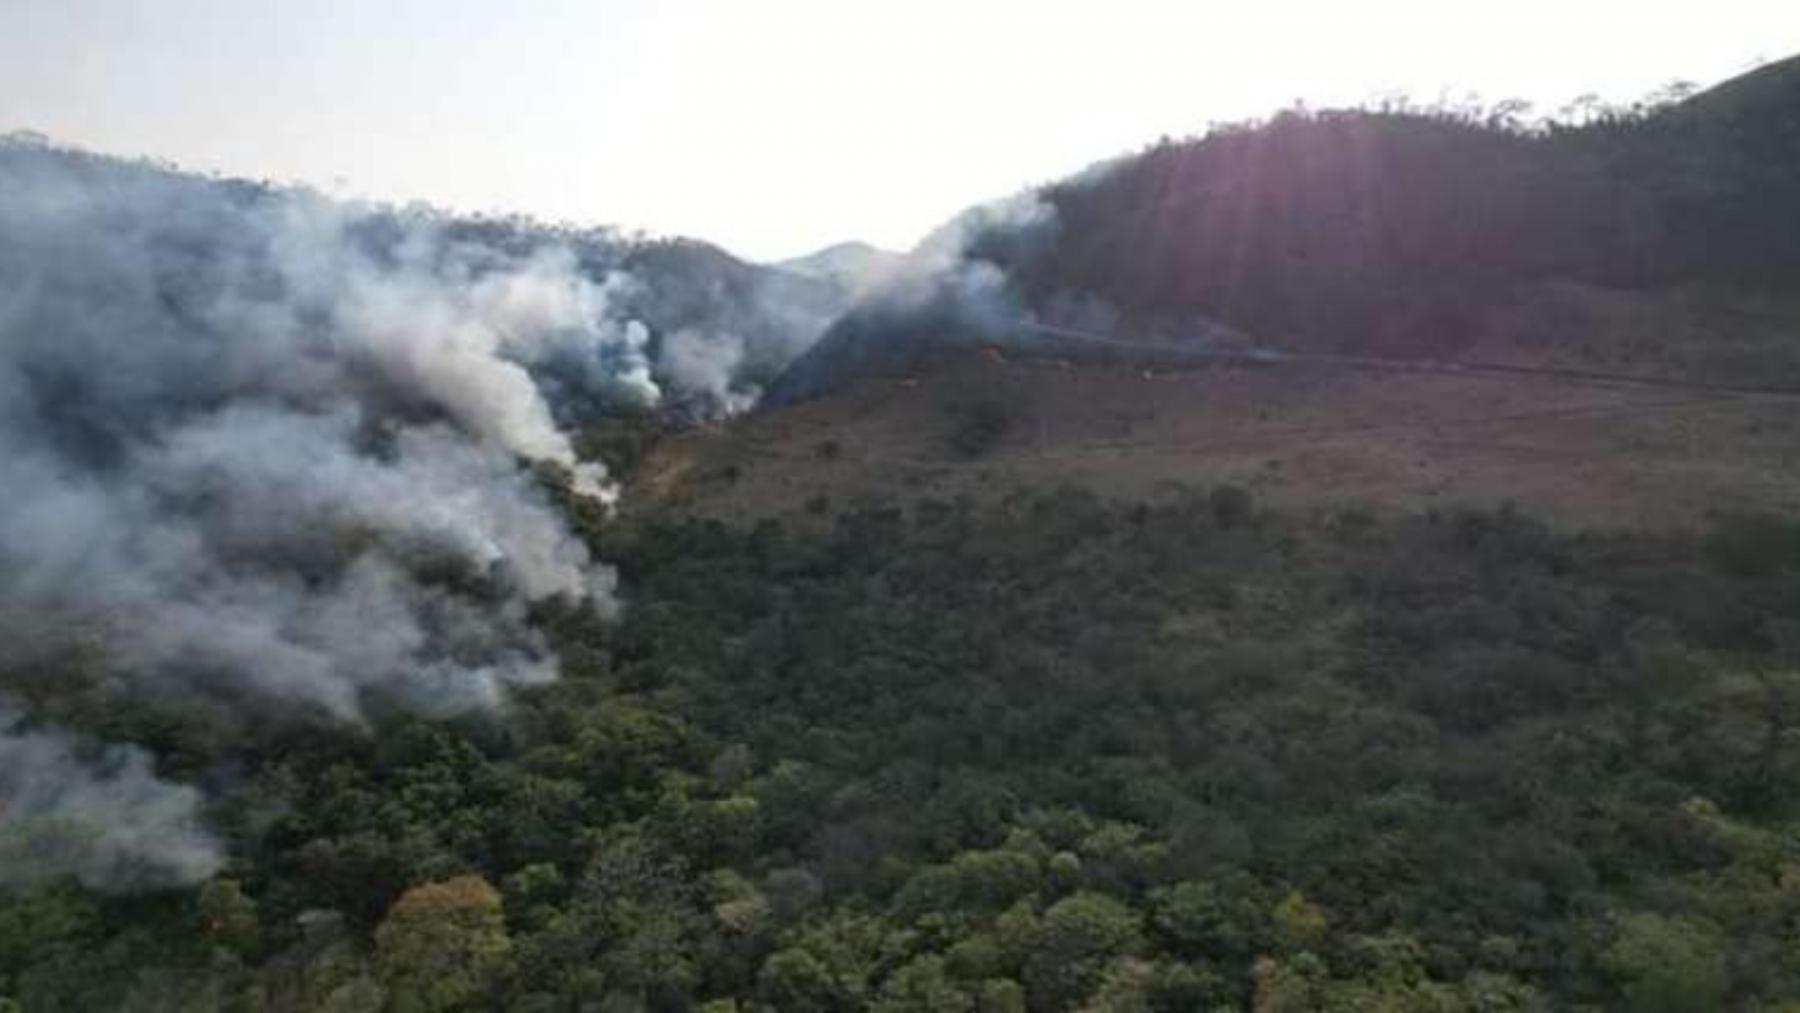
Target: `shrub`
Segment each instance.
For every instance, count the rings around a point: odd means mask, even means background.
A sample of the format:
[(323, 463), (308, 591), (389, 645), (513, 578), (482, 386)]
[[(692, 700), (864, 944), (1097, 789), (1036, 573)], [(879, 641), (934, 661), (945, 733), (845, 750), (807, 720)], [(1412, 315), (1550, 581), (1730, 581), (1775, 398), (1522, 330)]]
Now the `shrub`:
[(947, 408), (951, 423), (945, 440), (951, 452), (965, 458), (979, 457), (991, 450), (1010, 427), (1012, 422), (1012, 410), (1004, 401), (990, 395), (981, 395), (952, 400)]
[(1718, 568), (1737, 576), (1765, 576), (1800, 563), (1800, 528), (1778, 517), (1765, 514), (1734, 514), (1717, 518), (1706, 540), (1707, 555)]
[(1250, 492), (1236, 485), (1226, 484), (1214, 488), (1209, 495), (1208, 504), (1215, 522), (1222, 528), (1229, 529), (1242, 526), (1251, 519), (1254, 509), (1254, 501)]

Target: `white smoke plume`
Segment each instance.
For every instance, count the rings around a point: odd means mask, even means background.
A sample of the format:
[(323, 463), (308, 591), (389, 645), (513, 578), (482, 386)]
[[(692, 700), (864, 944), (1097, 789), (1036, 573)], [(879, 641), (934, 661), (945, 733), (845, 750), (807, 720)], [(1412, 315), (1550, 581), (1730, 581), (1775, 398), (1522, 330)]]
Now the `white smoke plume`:
[(618, 302), (651, 327), (651, 374), (662, 393), (665, 409), (674, 415), (713, 419), (750, 408), (760, 391), (818, 338), (852, 301), (852, 293), (832, 281), (776, 265), (758, 267), (738, 261), (718, 249), (687, 241), (660, 241), (637, 248), (626, 258), (631, 274), (638, 283), (619, 293)]
[(577, 367), (566, 382), (590, 397), (653, 401), (643, 327), (612, 312), (620, 283), (589, 281), (564, 249), (507, 250), (455, 238), (437, 221), (336, 204), (313, 196), (223, 183), (57, 153), (12, 152), (0, 164), (0, 488), (0, 665), (95, 641), (124, 686), (154, 698), (197, 687), (235, 698), (306, 704), (354, 720), (370, 690), (435, 713), (495, 703), (507, 685), (550, 679), (555, 661), (523, 619), (531, 601), (560, 596), (614, 611), (612, 570), (592, 560), (521, 462), (549, 462), (566, 468), (576, 492), (608, 502), (616, 494), (601, 465), (579, 460), (531, 371), (552, 356)]
[(200, 792), (158, 780), (144, 751), (126, 746), (89, 747), (59, 732), (22, 730), (18, 715), (0, 706), (0, 888), (18, 888), (70, 876), (93, 889), (112, 893), (183, 885), (211, 876), (222, 864), (221, 851), (199, 825)]
[[(712, 416), (746, 408), (757, 387), (745, 370), (776, 371), (813, 338), (833, 309), (799, 278), (785, 288), (704, 244), (667, 244), (634, 252), (607, 235), (346, 204), (301, 191), (210, 179), (0, 137), (0, 490), (0, 692), (10, 673), (57, 671), (62, 658), (96, 659), (105, 698), (129, 705), (323, 716), (361, 723), (375, 700), (437, 715), (500, 705), (508, 688), (554, 679), (557, 661), (527, 616), (549, 598), (609, 616), (618, 610), (614, 575), (570, 530), (534, 465), (566, 476), (573, 493), (610, 507), (618, 491), (601, 464), (577, 458), (569, 423), (666, 402), (665, 385)], [(0, 710), (0, 888), (71, 874), (95, 889), (128, 890), (194, 882), (219, 866), (219, 851), (198, 827), (199, 794), (155, 780), (149, 756), (133, 746), (87, 746), (57, 732), (21, 731), (18, 717)]]
[(986, 237), (1001, 236), (1012, 242), (1040, 243), (1053, 236), (1060, 225), (1056, 209), (1037, 190), (1025, 190), (1012, 195), (974, 206), (960, 213), (928, 235), (909, 253), (897, 273), (916, 276), (940, 274), (981, 258), (980, 244)]
[(700, 409), (703, 414), (713, 417), (737, 414), (753, 406), (760, 391), (755, 386), (742, 386), (738, 378), (746, 355), (743, 341), (730, 333), (707, 333), (692, 329), (683, 329), (666, 336), (662, 341), (657, 363), (659, 373), (667, 377), (675, 387), (700, 396)]

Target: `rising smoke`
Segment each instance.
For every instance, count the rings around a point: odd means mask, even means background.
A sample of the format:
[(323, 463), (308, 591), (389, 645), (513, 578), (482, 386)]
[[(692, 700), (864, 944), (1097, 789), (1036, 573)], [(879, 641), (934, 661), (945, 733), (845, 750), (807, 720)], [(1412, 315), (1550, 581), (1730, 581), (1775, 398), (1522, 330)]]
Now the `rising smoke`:
[(148, 755), (129, 746), (89, 748), (64, 735), (22, 729), (19, 715), (0, 707), (0, 869), (0, 888), (17, 887), (69, 875), (94, 890), (117, 892), (173, 886), (208, 877), (221, 865), (221, 853), (199, 825), (200, 794), (194, 789), (161, 782), (152, 774)]
[[(654, 399), (635, 326), (609, 316), (606, 287), (588, 281), (556, 250), (516, 255), (447, 240), (426, 220), (376, 242), (355, 210), (303, 195), (237, 191), (162, 172), (72, 173), (60, 159), (9, 160), (0, 190), (0, 482), (12, 492), (0, 506), (0, 598), (9, 617), (42, 617), (0, 651), (42, 653), (70, 630), (97, 637), (116, 666), (141, 681), (195, 680), (355, 718), (361, 691), (380, 689), (432, 710), (493, 701), (504, 684), (543, 681), (550, 669), (546, 652), (520, 621), (527, 602), (560, 595), (612, 611), (612, 577), (566, 529), (519, 461), (561, 464), (578, 493), (606, 501), (615, 494), (601, 465), (579, 461), (528, 370), (549, 352), (578, 357), (615, 396)], [(449, 569), (483, 585), (483, 602), (418, 576)]]
[[(179, 706), (187, 699), (362, 720), (371, 697), (436, 715), (499, 704), (507, 688), (552, 679), (556, 660), (525, 618), (532, 603), (555, 598), (609, 615), (618, 609), (614, 576), (569, 530), (529, 464), (557, 465), (575, 493), (610, 505), (618, 492), (601, 464), (578, 459), (562, 420), (612, 406), (653, 406), (665, 396), (652, 363), (653, 332), (629, 308), (650, 298), (642, 280), (547, 241), (489, 242), (434, 215), (393, 213), (255, 185), (222, 182), (29, 145), (0, 146), (0, 489), (0, 668), (43, 665), (75, 650), (100, 658), (119, 700)], [(195, 828), (196, 793), (155, 781), (148, 755), (124, 745), (101, 750), (87, 766), (62, 732), (17, 733), (7, 711), (0, 714), (0, 834), (33, 855), (75, 833), (60, 857), (7, 863), (0, 886), (65, 873), (102, 888), (170, 885), (210, 873), (218, 856)], [(702, 338), (731, 330), (709, 324), (664, 341), (661, 359), (697, 391), (731, 410), (744, 405), (732, 375), (742, 344)]]
[(739, 380), (746, 353), (742, 342), (731, 335), (708, 335), (692, 329), (684, 329), (667, 336), (662, 343), (659, 356), (660, 370), (683, 389), (702, 394), (703, 414), (712, 415), (736, 414), (752, 406), (760, 392), (759, 388), (741, 386)]
[(751, 267), (700, 243), (664, 241), (633, 252), (625, 262), (632, 276), (642, 281), (623, 300), (632, 315), (648, 324), (655, 335), (651, 372), (663, 393), (663, 403), (670, 412), (700, 418), (717, 418), (745, 410), (756, 401), (762, 388), (808, 347), (850, 303), (855, 295), (830, 281), (783, 270)]
[(854, 376), (907, 368), (936, 351), (973, 342), (1007, 342), (1024, 339), (1037, 315), (1003, 265), (1053, 241), (1059, 227), (1056, 211), (1033, 190), (968, 209), (933, 232), (898, 262), (883, 269), (878, 286), (872, 288), (766, 390), (762, 403), (779, 406), (820, 396)]
[(1023, 252), (1052, 242), (1060, 226), (1055, 209), (1035, 191), (1026, 191), (969, 208), (926, 236), (866, 297), (867, 301), (895, 305), (949, 304), (945, 311), (976, 331), (993, 334), (1014, 328), (1031, 314), (1004, 267)]

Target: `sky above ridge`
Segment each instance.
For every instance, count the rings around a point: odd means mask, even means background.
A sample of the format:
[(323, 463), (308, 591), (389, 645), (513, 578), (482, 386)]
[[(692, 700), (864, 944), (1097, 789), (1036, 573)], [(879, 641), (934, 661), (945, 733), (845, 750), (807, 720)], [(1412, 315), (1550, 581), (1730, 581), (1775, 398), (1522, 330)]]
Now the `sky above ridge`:
[(1707, 5), (1525, 0), (1489, 7), (1439, 2), (1253, 3), (774, 0), (510, 0), (0, 0), (0, 131), (27, 129), (100, 152), (167, 159), (190, 169), (312, 185), (338, 194), (703, 237), (751, 259), (778, 259), (851, 238), (902, 249), (964, 206), (1071, 173), (1097, 160), (1302, 101), (1313, 107), (1369, 102), (1404, 93), (1419, 101), (1522, 98), (1549, 113), (1585, 92), (1626, 102), (1679, 79), (1706, 85), (1800, 50), (1800, 5), (1766, 0), (1717, 0)]

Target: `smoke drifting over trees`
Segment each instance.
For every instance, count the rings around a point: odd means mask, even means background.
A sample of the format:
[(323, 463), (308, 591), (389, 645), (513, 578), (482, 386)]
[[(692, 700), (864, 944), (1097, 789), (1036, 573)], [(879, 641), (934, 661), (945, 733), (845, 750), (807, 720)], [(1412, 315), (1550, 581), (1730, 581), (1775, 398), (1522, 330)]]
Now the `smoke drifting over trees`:
[(1021, 326), (1035, 317), (1001, 263), (1023, 259), (1033, 250), (1052, 241), (1060, 229), (1054, 208), (1029, 191), (968, 209), (935, 230), (899, 261), (886, 265), (871, 288), (768, 388), (765, 402), (776, 406), (819, 396), (855, 374), (905, 367), (943, 348), (976, 340), (1016, 340)]
[(159, 781), (150, 770), (149, 756), (139, 749), (119, 746), (86, 750), (65, 735), (21, 729), (18, 714), (0, 707), (0, 858), (0, 887), (12, 887), (61, 876), (72, 876), (90, 888), (110, 892), (181, 884), (211, 875), (223, 861), (218, 847), (198, 828), (199, 791)]
[[(611, 572), (590, 560), (516, 461), (551, 461), (570, 470), (576, 492), (605, 500), (613, 495), (602, 466), (578, 461), (526, 367), (553, 349), (586, 357), (596, 395), (652, 400), (639, 325), (607, 316), (606, 294), (553, 251), (519, 256), (449, 242), (426, 224), (372, 244), (352, 211), (302, 197), (236, 199), (225, 189), (159, 173), (83, 178), (49, 160), (9, 163), (0, 210), (5, 349), (0, 365), (4, 485), (14, 492), (0, 509), (6, 611), (60, 615), (51, 630), (81, 629), (101, 637), (107, 655), (142, 679), (233, 676), (233, 687), (354, 717), (359, 689), (384, 686), (432, 707), (492, 699), (502, 684), (546, 678), (544, 653), (515, 618), (528, 600), (565, 594), (612, 610)], [(500, 608), (465, 608), (466, 597), (417, 575), (444, 566), (484, 581)]]
[[(564, 243), (559, 234), (342, 204), (311, 194), (197, 177), (9, 140), (0, 150), (0, 487), (0, 665), (52, 667), (75, 653), (98, 658), (119, 699), (177, 708), (202, 697), (217, 706), (291, 709), (359, 721), (370, 698), (435, 715), (496, 705), (507, 687), (553, 679), (556, 659), (525, 616), (532, 603), (554, 598), (613, 614), (615, 575), (570, 531), (530, 463), (556, 465), (574, 493), (609, 505), (617, 493), (602, 464), (577, 459), (568, 420), (685, 397), (719, 413), (748, 403), (730, 371), (744, 358), (743, 324), (701, 299), (680, 338), (660, 353), (686, 388), (665, 392), (655, 375), (659, 341), (635, 309), (680, 316), (604, 242)], [(202, 841), (177, 860), (128, 853), (153, 828), (195, 808), (194, 793), (154, 782), (144, 753), (119, 752), (95, 781), (53, 734), (4, 740), (11, 780), (0, 783), (0, 829), (37, 813), (85, 812), (112, 799), (136, 800), (108, 818), (106, 837), (41, 872), (74, 871), (89, 883), (126, 883), (112, 868), (144, 864), (134, 883), (161, 884), (208, 872)]]

